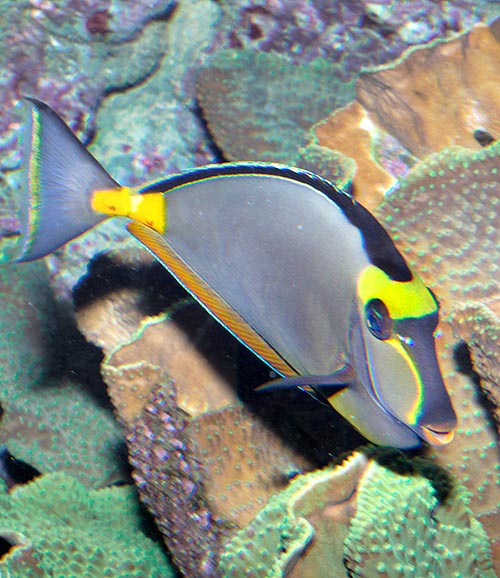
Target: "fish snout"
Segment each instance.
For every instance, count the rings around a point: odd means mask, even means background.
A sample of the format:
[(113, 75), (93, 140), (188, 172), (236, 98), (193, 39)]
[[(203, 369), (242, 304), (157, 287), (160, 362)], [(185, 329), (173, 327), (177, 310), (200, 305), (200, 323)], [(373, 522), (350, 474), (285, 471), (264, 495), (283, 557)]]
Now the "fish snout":
[(436, 446), (443, 446), (448, 444), (453, 440), (456, 426), (456, 421), (451, 420), (448, 422), (441, 422), (437, 424), (426, 424), (424, 425), (420, 424), (418, 433), (422, 439), (431, 445)]

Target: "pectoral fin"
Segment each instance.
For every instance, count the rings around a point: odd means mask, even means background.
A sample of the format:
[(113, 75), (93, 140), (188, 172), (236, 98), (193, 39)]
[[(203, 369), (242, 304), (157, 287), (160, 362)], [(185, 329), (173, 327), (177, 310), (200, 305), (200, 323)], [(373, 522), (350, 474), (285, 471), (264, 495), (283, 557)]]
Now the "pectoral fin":
[(260, 391), (298, 387), (310, 393), (317, 390), (321, 396), (327, 398), (341, 390), (347, 387), (354, 378), (352, 366), (346, 365), (332, 374), (324, 375), (303, 375), (281, 378), (268, 382), (257, 388)]

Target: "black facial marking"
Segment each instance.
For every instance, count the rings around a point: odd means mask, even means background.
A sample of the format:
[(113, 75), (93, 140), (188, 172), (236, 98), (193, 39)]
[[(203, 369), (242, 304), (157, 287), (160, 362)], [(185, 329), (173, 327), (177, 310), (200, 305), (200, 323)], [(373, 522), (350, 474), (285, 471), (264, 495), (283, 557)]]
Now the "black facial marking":
[(388, 233), (371, 213), (361, 205), (351, 196), (320, 176), (305, 170), (278, 165), (268, 164), (247, 164), (229, 163), (225, 165), (215, 165), (193, 169), (157, 182), (148, 185), (141, 189), (141, 194), (157, 192), (165, 193), (173, 189), (186, 184), (219, 176), (240, 175), (262, 175), (277, 176), (297, 181), (315, 188), (330, 198), (342, 211), (351, 224), (358, 228), (361, 232), (365, 249), (372, 264), (383, 270), (393, 281), (408, 281), (412, 280), (412, 274), (405, 261), (397, 249)]

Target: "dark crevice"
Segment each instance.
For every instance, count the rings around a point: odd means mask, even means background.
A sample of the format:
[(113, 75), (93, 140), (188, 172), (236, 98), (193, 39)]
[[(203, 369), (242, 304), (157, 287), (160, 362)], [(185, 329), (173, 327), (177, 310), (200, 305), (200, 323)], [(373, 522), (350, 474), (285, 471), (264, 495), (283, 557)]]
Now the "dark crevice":
[[(473, 383), (475, 388), (476, 398), (479, 404), (491, 418), (492, 422), (499, 426), (496, 417), (495, 406), (489, 398), (481, 386), (481, 379), (474, 369), (471, 355), (469, 347), (465, 341), (461, 341), (455, 345), (453, 352), (453, 356), (456, 368), (457, 371), (469, 377)], [(493, 428), (495, 434), (498, 440), (498, 428)]]
[(0, 536), (0, 561), (11, 552), (14, 547), (19, 545), (13, 542), (12, 542), (7, 538)]

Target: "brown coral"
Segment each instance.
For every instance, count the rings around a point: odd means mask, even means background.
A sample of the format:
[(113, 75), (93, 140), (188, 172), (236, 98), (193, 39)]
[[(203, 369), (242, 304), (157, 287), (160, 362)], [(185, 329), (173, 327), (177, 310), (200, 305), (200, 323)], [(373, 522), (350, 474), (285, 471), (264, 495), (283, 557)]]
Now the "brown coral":
[(483, 129), (495, 137), (500, 135), (500, 96), (498, 90), (497, 74), (500, 63), (500, 20), (490, 26), (477, 25), (468, 33), (450, 41), (434, 42), (425, 47), (411, 50), (394, 63), (371, 73), (361, 75), (357, 84), (357, 99), (368, 112), (373, 122), (395, 137), (413, 154), (419, 158), (453, 145), (481, 148), (473, 133), (478, 129)]
[(305, 460), (288, 448), (278, 437), (265, 427), (239, 403), (192, 419), (178, 405), (175, 385), (159, 373), (153, 396), (132, 428), (129, 437), (130, 458), (141, 497), (155, 517), (177, 564), (185, 574), (193, 578), (219, 575), (218, 565), (225, 541), (248, 523), (265, 504), (269, 498), (288, 483), (289, 478), (307, 465)]
[[(189, 298), (173, 299), (166, 311), (156, 316), (147, 316), (141, 306), (145, 292), (139, 288), (118, 286), (107, 293), (83, 306), (77, 313), (78, 327), (90, 341), (103, 348), (106, 356), (102, 365), (102, 372), (108, 387), (108, 391), (120, 420), (129, 426), (139, 416), (156, 383), (156, 372), (158, 368), (166, 372), (177, 384), (179, 406), (190, 415), (222, 407), (236, 400), (234, 388), (234, 366), (231, 355), (234, 350), (234, 341), (218, 323)], [(135, 254), (124, 254), (113, 258), (117, 264), (137, 266), (139, 262)]]
[(486, 387), (488, 396), (493, 403), (496, 411), (497, 426), (500, 426), (500, 298), (479, 302), (469, 302), (454, 308), (452, 318), (454, 330), (459, 337), (465, 340), (470, 349), (475, 370), (481, 376)]
[(397, 177), (404, 173), (417, 157), (423, 158), (453, 144), (478, 149), (483, 143), (476, 131), (480, 130), (493, 139), (500, 137), (500, 99), (497, 87), (497, 71), (500, 65), (500, 20), (490, 26), (478, 25), (469, 33), (449, 41), (435, 41), (426, 46), (409, 50), (392, 64), (361, 74), (356, 84), (357, 100), (318, 123), (312, 130), (314, 142), (351, 156), (357, 163), (357, 172), (354, 182), (354, 191), (364, 204), (373, 208)]

